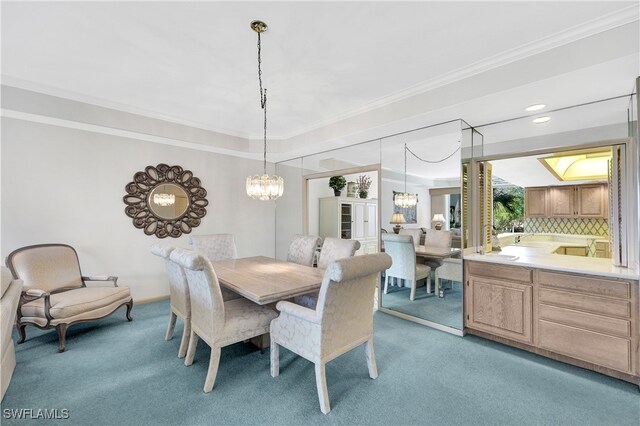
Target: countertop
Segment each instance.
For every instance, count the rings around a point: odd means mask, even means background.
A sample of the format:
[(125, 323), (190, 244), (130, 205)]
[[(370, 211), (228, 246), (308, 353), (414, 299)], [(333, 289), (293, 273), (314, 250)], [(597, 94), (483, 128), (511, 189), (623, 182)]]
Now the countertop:
[[(609, 277), (638, 280), (640, 276), (638, 269), (613, 266), (612, 259), (551, 254), (560, 246), (568, 246), (572, 244), (561, 242), (545, 242), (541, 241), (503, 247), (501, 254), (518, 256), (517, 260), (511, 260), (473, 253), (464, 255), (464, 260), (485, 262), (528, 267)], [(528, 245), (539, 242), (533, 247)], [(543, 247), (543, 243), (549, 246)]]

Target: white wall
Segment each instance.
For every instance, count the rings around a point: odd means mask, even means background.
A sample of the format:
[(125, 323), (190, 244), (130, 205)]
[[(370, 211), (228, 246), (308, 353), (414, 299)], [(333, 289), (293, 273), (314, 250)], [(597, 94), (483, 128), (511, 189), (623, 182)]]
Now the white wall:
[(1, 250), (3, 258), (13, 250), (26, 245), (55, 242), (66, 243), (76, 247), (84, 275), (104, 273), (120, 276), (119, 284), (131, 287), (134, 299), (141, 300), (168, 295), (168, 286), (162, 262), (149, 252), (150, 245), (159, 242), (188, 247), (187, 237), (159, 239), (144, 234), (142, 230), (134, 228), (132, 221), (124, 212), (125, 185), (132, 180), (133, 175), (147, 166), (162, 163), (181, 166), (193, 172), (207, 191), (209, 204), (201, 225), (193, 230), (192, 234), (231, 233), (236, 236), (239, 256), (274, 255), (275, 203), (252, 200), (245, 193), (246, 175), (262, 172), (261, 162), (143, 141), (18, 120), (2, 118), (2, 195)]

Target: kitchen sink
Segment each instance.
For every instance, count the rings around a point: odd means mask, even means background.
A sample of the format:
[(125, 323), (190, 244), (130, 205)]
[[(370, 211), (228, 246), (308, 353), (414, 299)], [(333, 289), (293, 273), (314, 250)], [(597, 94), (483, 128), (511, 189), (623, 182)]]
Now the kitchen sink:
[(515, 255), (510, 255), (498, 253), (487, 253), (486, 256), (498, 259), (504, 260), (513, 261), (517, 260), (520, 257)]

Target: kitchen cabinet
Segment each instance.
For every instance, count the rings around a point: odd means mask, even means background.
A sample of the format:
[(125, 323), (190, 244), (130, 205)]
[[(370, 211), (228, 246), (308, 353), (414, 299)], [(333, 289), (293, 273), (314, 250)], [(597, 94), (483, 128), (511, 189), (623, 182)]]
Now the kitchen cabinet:
[(472, 261), (465, 261), (465, 328), (467, 332), (478, 335), (562, 361), (635, 383), (640, 383), (639, 288), (638, 281), (548, 270)]
[(608, 189), (607, 184), (587, 184), (585, 185), (575, 185), (540, 187), (531, 187), (525, 188), (525, 217), (570, 218), (608, 218)]
[(362, 246), (355, 254), (368, 254), (378, 252), (377, 199), (358, 199), (346, 197), (326, 197), (320, 199), (319, 232), (322, 238), (329, 237), (358, 240)]

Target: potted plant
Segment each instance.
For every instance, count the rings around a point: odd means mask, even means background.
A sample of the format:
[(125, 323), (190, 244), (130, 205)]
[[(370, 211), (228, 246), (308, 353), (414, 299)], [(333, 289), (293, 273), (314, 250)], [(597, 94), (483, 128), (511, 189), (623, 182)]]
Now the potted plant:
[(345, 178), (344, 177), (340, 175), (341, 176), (334, 176), (330, 178), (329, 185), (334, 191), (334, 195), (336, 196), (340, 196), (341, 194), (342, 189), (344, 189), (347, 183)]
[(371, 178), (367, 175), (359, 175), (356, 182), (358, 189), (359, 197), (365, 199), (366, 199), (368, 195), (368, 191), (370, 187), (372, 182)]

